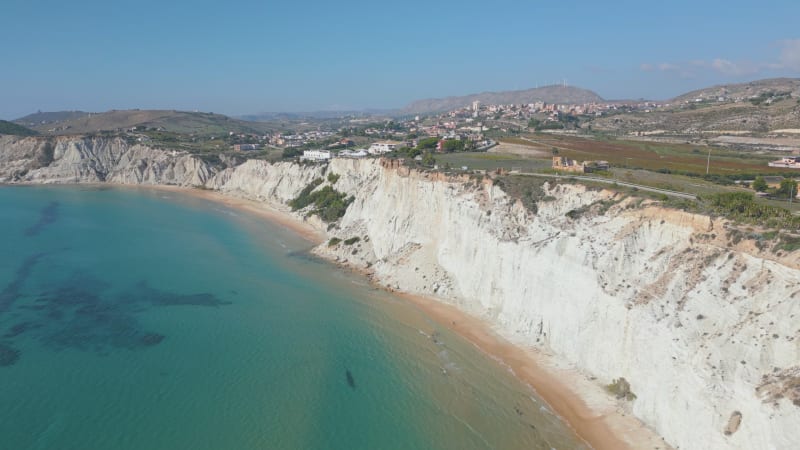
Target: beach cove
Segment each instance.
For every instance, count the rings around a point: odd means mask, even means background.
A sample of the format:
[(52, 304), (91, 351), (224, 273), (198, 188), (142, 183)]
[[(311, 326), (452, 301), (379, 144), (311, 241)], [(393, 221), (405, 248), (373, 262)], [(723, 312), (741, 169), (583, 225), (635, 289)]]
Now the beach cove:
[(3, 434), (14, 448), (265, 448), (581, 448), (585, 446), (541, 399), (504, 367), (410, 302), (370, 286), (362, 276), (333, 269), (307, 252), (320, 238), (311, 229), (281, 212), (259, 204), (198, 190), (120, 188), (97, 186), (2, 187), (4, 234), (18, 238), (6, 240), (0, 272), (3, 290), (2, 343), (17, 358), (0, 368), (0, 400), (9, 407), (0, 421)]
[[(731, 223), (705, 215), (668, 208), (655, 201), (570, 182), (535, 180), (537, 204), (534, 209), (513, 195), (514, 178), (414, 169), (392, 158), (334, 159), (327, 164), (249, 160), (235, 164), (214, 165), (191, 155), (128, 143), (118, 138), (64, 136), (48, 141), (37, 138), (0, 138), (5, 150), (0, 167), (0, 181), (16, 184), (65, 184), (115, 186), (180, 186), (194, 193), (255, 202), (249, 205), (308, 235), (296, 259), (324, 259), (367, 277), (359, 282), (372, 288), (405, 295), (428, 318), (442, 308), (448, 314), (463, 314), (464, 320), (443, 317), (436, 322), (453, 333), (470, 318), (478, 320), (460, 333), (474, 350), (534, 390), (593, 448), (669, 448), (795, 448), (798, 438), (790, 432), (800, 416), (790, 397), (772, 401), (765, 391), (780, 393), (795, 376), (792, 320), (799, 304), (789, 301), (796, 291), (798, 252), (777, 254), (748, 240), (731, 241)], [(317, 191), (341, 203), (333, 215), (312, 204), (291, 212), (292, 200), (317, 196)], [(26, 227), (47, 230), (46, 224), (57, 208), (42, 204), (39, 219)], [(45, 258), (32, 253), (27, 263), (7, 270), (33, 274)], [(358, 373), (345, 371), (344, 383), (358, 385)], [(53, 149), (53, 161), (37, 159), (47, 148)], [(155, 331), (145, 342), (169, 342)], [(534, 361), (535, 371), (549, 377), (532, 377), (530, 364), (516, 361)], [(21, 323), (12, 324), (11, 335), (28, 329)], [(23, 285), (11, 279), (8, 289), (13, 294)], [(416, 327), (419, 336), (433, 336), (432, 330)], [(485, 332), (472, 337), (479, 323)], [(15, 358), (13, 347), (2, 354)], [(733, 285), (737, 295), (725, 297)]]
[[(515, 378), (534, 391), (579, 438), (586, 445), (597, 450), (608, 449), (667, 449), (671, 448), (663, 439), (622, 408), (584, 374), (562, 361), (558, 357), (526, 345), (522, 342), (511, 342), (497, 333), (492, 325), (436, 298), (408, 293), (383, 286), (371, 277), (369, 270), (357, 269), (338, 260), (334, 261), (342, 270), (350, 271), (368, 278), (372, 284), (383, 290), (406, 300), (421, 310), (423, 314), (467, 341), (487, 357), (511, 372)], [(179, 192), (248, 212), (280, 225), (300, 236), (314, 246), (324, 246), (326, 234), (321, 231), (320, 224), (298, 219), (287, 207), (224, 194), (217, 191), (191, 189), (169, 186), (137, 187), (131, 189), (153, 189)]]

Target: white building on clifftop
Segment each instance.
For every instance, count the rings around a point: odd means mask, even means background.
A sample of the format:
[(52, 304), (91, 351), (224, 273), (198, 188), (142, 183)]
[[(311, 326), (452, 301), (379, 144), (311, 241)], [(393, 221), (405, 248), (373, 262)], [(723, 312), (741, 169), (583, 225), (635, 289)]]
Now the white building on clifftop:
[(328, 150), (305, 150), (299, 160), (322, 162), (331, 160), (331, 152)]
[(397, 148), (397, 144), (391, 143), (380, 142), (376, 142), (371, 145), (368, 150), (368, 153), (374, 155), (388, 153), (395, 150)]

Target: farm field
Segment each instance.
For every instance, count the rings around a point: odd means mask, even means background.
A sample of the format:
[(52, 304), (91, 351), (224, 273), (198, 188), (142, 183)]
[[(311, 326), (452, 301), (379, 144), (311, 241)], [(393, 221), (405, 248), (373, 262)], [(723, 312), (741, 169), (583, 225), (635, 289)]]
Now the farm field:
[[(491, 152), (436, 154), (437, 164), (458, 168), (466, 166), (471, 170), (493, 170), (498, 169), (523, 172), (550, 172), (553, 148), (558, 150), (558, 155), (578, 160), (608, 160), (612, 166), (611, 170), (588, 175), (656, 188), (689, 193), (700, 196), (724, 192), (754, 192), (748, 188), (740, 186), (725, 178), (720, 178), (725, 184), (704, 178), (708, 148), (681, 144), (670, 144), (632, 141), (594, 140), (569, 136), (531, 135), (533, 137), (503, 138), (500, 145)], [(712, 148), (710, 171), (712, 175), (738, 175), (744, 177), (765, 174), (789, 176), (795, 175), (800, 176), (800, 172), (789, 169), (779, 169), (768, 167), (765, 163), (779, 156), (746, 153), (725, 149)], [(800, 203), (760, 198), (755, 198), (757, 203), (786, 208), (800, 213)], [(599, 183), (597, 186), (628, 192), (630, 188)], [(575, 179), (581, 179), (581, 175), (576, 174)], [(592, 183), (589, 179), (581, 183)]]
[(558, 155), (581, 161), (586, 160), (606, 160), (616, 167), (639, 168), (656, 171), (686, 172), (700, 175), (705, 174), (709, 147), (711, 151), (711, 161), (709, 173), (720, 175), (753, 174), (790, 174), (798, 172), (788, 169), (769, 168), (766, 164), (782, 155), (777, 155), (737, 151), (723, 148), (653, 142), (619, 140), (603, 138), (595, 139), (550, 134), (522, 135), (517, 141), (528, 142), (536, 148), (549, 151), (558, 150)]
[(523, 172), (536, 172), (551, 168), (552, 163), (550, 157), (536, 157), (524, 156), (517, 154), (498, 153), (478, 152), (466, 152), (462, 153), (434, 154), (437, 164), (441, 167), (448, 164), (453, 168), (459, 168), (466, 165), (470, 170), (494, 170), (499, 168), (510, 171), (515, 170)]

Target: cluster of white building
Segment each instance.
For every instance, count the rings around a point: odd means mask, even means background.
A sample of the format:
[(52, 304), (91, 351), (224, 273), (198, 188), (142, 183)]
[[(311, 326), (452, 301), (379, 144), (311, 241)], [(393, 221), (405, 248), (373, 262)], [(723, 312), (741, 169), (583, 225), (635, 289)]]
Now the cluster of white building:
[(361, 149), (355, 150), (342, 150), (335, 155), (329, 150), (305, 150), (300, 158), (301, 161), (322, 162), (328, 162), (332, 157), (347, 158), (364, 158), (371, 154), (378, 154), (376, 153), (372, 153), (367, 150)]
[(343, 150), (338, 153), (338, 157), (345, 158), (362, 158), (368, 156), (368, 152), (363, 149), (358, 149), (356, 150)]
[(393, 151), (397, 148), (397, 144), (393, 143), (381, 142), (376, 142), (371, 145), (367, 151), (369, 154), (373, 155), (384, 154)]
[[(397, 149), (399, 144), (387, 142), (377, 142), (372, 144), (368, 149), (343, 150), (338, 153), (337, 157), (346, 158), (362, 158), (371, 155), (380, 155), (392, 152)], [(323, 162), (328, 161), (335, 155), (329, 150), (325, 150), (317, 149), (315, 150), (305, 150), (300, 158), (301, 161)]]
[(331, 151), (327, 150), (305, 150), (300, 158), (301, 161), (323, 162), (330, 160), (332, 156)]
[(771, 167), (790, 168), (796, 169), (800, 168), (800, 157), (794, 156), (786, 157), (779, 160), (770, 162), (767, 165)]
[(331, 131), (318, 131), (309, 131), (302, 133), (290, 135), (285, 135), (278, 133), (269, 138), (269, 142), (273, 145), (289, 147), (298, 147), (307, 144), (311, 142), (315, 142), (329, 138), (335, 135), (335, 132)]

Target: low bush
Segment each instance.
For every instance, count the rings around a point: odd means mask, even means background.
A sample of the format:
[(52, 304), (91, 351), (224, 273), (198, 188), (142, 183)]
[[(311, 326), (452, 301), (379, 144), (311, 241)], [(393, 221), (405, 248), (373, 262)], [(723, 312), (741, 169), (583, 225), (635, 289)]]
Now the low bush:
[(310, 183), (300, 192), (296, 198), (292, 200), (288, 203), (294, 212), (295, 211), (303, 208), (313, 203), (312, 191), (318, 186), (324, 182), (321, 178), (317, 178)]
[(353, 237), (344, 241), (344, 244), (350, 246), (348, 245), (352, 245), (360, 241), (360, 238), (358, 237)]
[(800, 217), (793, 215), (788, 209), (757, 203), (752, 193), (746, 192), (716, 193), (705, 198), (712, 213), (745, 223), (764, 225), (771, 228), (783, 228), (797, 230), (800, 226)]
[(612, 383), (606, 386), (606, 390), (612, 394), (619, 399), (624, 399), (630, 401), (634, 400), (638, 397), (631, 391), (629, 382), (623, 377), (621, 377), (613, 380)]
[(328, 223), (336, 221), (344, 215), (348, 206), (355, 200), (352, 196), (348, 198), (346, 194), (336, 191), (330, 186), (326, 186), (318, 190), (314, 190), (324, 182), (321, 178), (317, 178), (304, 188), (297, 197), (289, 202), (289, 206), (295, 211), (308, 207), (313, 204), (313, 209), (308, 213), (318, 215), (324, 222)]

